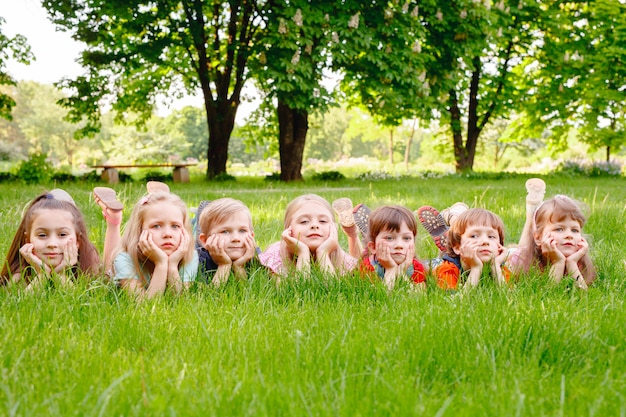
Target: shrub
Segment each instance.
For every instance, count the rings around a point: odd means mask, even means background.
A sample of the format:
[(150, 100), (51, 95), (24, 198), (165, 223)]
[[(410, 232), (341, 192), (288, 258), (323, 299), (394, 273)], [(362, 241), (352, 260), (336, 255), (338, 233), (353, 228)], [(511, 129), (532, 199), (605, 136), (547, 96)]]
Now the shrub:
[(53, 181), (58, 182), (72, 182), (76, 180), (77, 178), (73, 175), (71, 173), (65, 172), (56, 172), (52, 174), (50, 179)]
[(9, 172), (0, 172), (0, 182), (7, 182), (16, 180), (17, 178), (15, 175)]
[(94, 170), (83, 174), (79, 176), (79, 180), (85, 182), (97, 182), (101, 180), (101, 176), (97, 173), (98, 172)]
[(346, 177), (341, 173), (337, 171), (323, 171), (325, 172), (321, 172), (313, 174), (312, 177), (313, 180), (322, 181), (337, 181), (344, 180)]
[(236, 181), (236, 177), (225, 172), (224, 172), (222, 173), (221, 173), (212, 178), (212, 181), (221, 182), (232, 181)]
[(267, 181), (280, 181), (280, 173), (279, 173), (276, 172), (269, 175), (265, 176), (264, 180)]
[(35, 153), (30, 155), (29, 159), (20, 163), (16, 176), (27, 183), (39, 183), (44, 182), (52, 176), (53, 169), (50, 163), (46, 161), (47, 155), (42, 153)]
[(595, 161), (589, 162), (582, 160), (567, 160), (569, 161), (564, 161), (557, 167), (557, 172), (572, 175), (580, 175), (592, 177), (606, 177), (621, 176), (622, 170), (621, 164), (615, 161)]
[[(143, 175), (142, 180), (145, 182), (150, 181), (169, 182), (173, 181), (173, 174), (171, 173), (165, 173), (158, 171), (148, 171)], [(120, 177), (120, 181), (122, 181), (121, 179)]]

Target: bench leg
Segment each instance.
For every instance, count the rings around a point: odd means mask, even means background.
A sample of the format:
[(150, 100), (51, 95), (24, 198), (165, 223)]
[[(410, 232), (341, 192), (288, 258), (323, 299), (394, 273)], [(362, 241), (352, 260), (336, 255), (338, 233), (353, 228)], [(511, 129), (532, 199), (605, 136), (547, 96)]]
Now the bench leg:
[(190, 180), (189, 175), (189, 171), (187, 167), (175, 167), (173, 173), (173, 181), (175, 182), (184, 183), (188, 183)]
[(119, 183), (119, 174), (116, 168), (107, 168), (105, 169), (104, 169), (101, 175), (101, 179), (106, 182), (110, 184), (115, 184)]

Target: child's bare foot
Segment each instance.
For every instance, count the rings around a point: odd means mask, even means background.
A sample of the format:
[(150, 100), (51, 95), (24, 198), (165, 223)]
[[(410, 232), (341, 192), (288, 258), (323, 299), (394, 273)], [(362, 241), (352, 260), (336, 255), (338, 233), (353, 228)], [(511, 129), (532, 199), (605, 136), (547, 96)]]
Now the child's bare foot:
[(116, 193), (113, 189), (106, 187), (95, 187), (93, 191), (95, 202), (101, 207), (103, 216), (108, 224), (113, 225), (121, 225), (123, 205), (117, 198)]
[(531, 204), (539, 205), (543, 201), (546, 189), (546, 184), (542, 179), (538, 178), (532, 178), (527, 180), (525, 184), (527, 191), (526, 203)]
[(456, 202), (451, 206), (441, 211), (441, 215), (448, 226), (450, 226), (452, 223), (458, 216), (469, 208), (468, 205), (462, 202)]
[(332, 203), (332, 207), (337, 214), (339, 219), (340, 224), (345, 233), (350, 236), (356, 236), (357, 230), (354, 219), (353, 214), (353, 206), (352, 201), (348, 198), (341, 198), (336, 200)]
[(168, 185), (164, 183), (157, 181), (148, 181), (146, 185), (147, 191), (150, 194), (157, 192), (164, 192), (169, 193), (170, 189)]
[(546, 188), (546, 184), (542, 179), (538, 178), (532, 178), (527, 180), (525, 184), (527, 190), (526, 205), (527, 212), (527, 216), (533, 216), (536, 209), (543, 201), (545, 194)]

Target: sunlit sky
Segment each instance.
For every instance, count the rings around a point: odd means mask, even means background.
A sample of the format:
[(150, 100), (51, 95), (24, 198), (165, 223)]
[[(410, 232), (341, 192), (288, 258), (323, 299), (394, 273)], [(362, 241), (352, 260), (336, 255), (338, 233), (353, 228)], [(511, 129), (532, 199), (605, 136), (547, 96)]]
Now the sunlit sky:
[[(7, 64), (7, 70), (17, 81), (34, 81), (46, 84), (51, 84), (65, 77), (74, 77), (84, 72), (76, 61), (82, 49), (81, 44), (73, 40), (68, 32), (57, 31), (52, 23), (48, 20), (46, 11), (41, 5), (41, 0), (0, 0), (0, 16), (4, 18), (5, 22), (2, 28), (4, 34), (10, 37), (19, 34), (25, 36), (36, 59), (29, 65), (23, 65), (11, 60)], [(199, 97), (187, 97), (172, 104), (172, 108), (178, 108), (188, 105), (203, 107), (203, 100)], [(256, 105), (252, 103), (242, 103), (237, 114), (237, 121), (241, 123), (244, 117), (252, 111)], [(159, 114), (168, 113), (168, 109), (160, 109)]]
[(53, 24), (48, 20), (45, 10), (41, 7), (40, 0), (0, 0), (0, 14), (6, 21), (3, 27), (3, 33), (11, 37), (18, 33), (26, 37), (36, 60), (29, 65), (23, 65), (13, 61), (8, 62), (7, 67), (12, 76), (19, 81), (30, 80), (50, 84), (66, 76), (75, 76), (82, 72), (81, 68), (75, 61), (81, 50), (80, 44), (72, 40), (69, 33), (56, 31)]

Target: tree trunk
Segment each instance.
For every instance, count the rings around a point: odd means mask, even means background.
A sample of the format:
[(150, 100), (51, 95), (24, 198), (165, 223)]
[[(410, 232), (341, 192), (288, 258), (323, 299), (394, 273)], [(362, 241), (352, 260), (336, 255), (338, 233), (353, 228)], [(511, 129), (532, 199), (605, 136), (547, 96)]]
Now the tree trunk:
[(281, 172), (280, 177), (281, 181), (289, 182), (303, 179), (301, 173), (303, 154), (308, 126), (308, 112), (301, 111), (291, 108), (279, 99), (277, 108), (279, 125), (279, 148)]
[(410, 135), (407, 141), (405, 151), (404, 160), (405, 168), (408, 172), (408, 167), (410, 156), (410, 152), (415, 133), (416, 130), (417, 118), (414, 118), (413, 121)]
[(606, 161), (607, 163), (610, 162), (610, 153), (611, 155), (610, 148), (612, 147), (608, 146), (606, 148)]
[(389, 162), (392, 166), (394, 162), (393, 157), (393, 128), (390, 128), (389, 142), (388, 144), (389, 158)]
[(463, 144), (463, 141), (461, 125), (461, 113), (459, 108), (457, 95), (455, 90), (450, 90), (449, 94), (450, 100), (450, 107), (449, 109), (451, 121), (451, 126), (453, 138), (455, 161), (455, 169), (457, 173), (472, 170), (472, 164), (468, 164), (466, 150)]
[(220, 174), (226, 173), (226, 165), (228, 157), (228, 147), (230, 136), (234, 127), (236, 112), (238, 104), (232, 101), (226, 101), (226, 105), (214, 104), (205, 98), (205, 104), (209, 134), (207, 156), (207, 170), (206, 174), (209, 179), (213, 178)]

